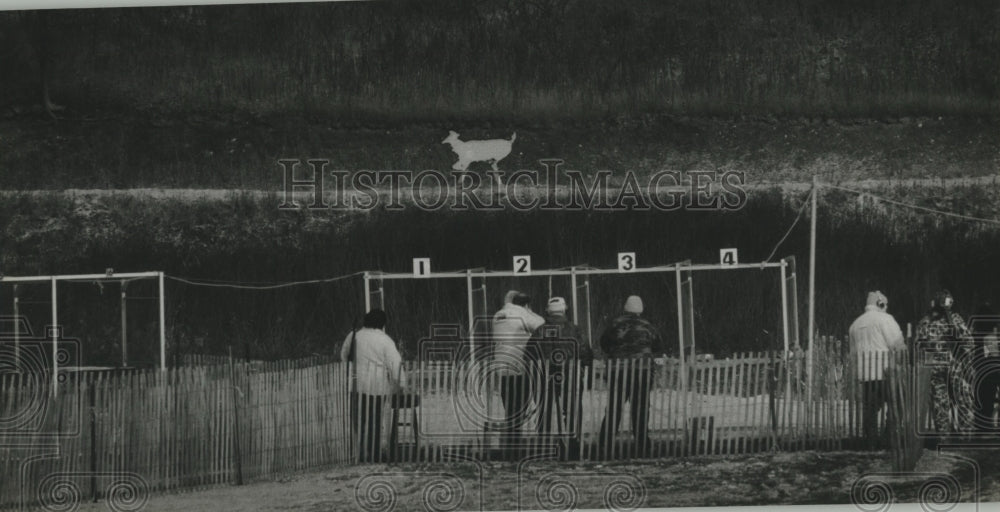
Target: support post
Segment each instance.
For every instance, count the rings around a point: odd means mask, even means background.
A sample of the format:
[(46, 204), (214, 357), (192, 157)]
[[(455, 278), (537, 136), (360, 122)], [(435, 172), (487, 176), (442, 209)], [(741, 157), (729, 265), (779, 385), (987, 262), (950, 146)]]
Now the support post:
[(51, 353), (52, 357), (52, 392), (53, 396), (57, 396), (58, 382), (58, 363), (57, 348), (59, 340), (58, 312), (57, 303), (57, 281), (54, 276), (50, 278), (51, 286), (51, 325), (52, 347)]
[[(815, 337), (815, 281), (816, 259), (817, 213), (817, 200), (819, 189), (816, 175), (813, 175), (812, 184), (811, 203), (810, 236), (809, 288), (808, 313), (808, 355), (806, 363), (807, 367), (807, 374), (811, 380), (813, 373), (813, 361), (815, 349), (814, 341)], [(812, 398), (812, 389), (810, 385), (807, 390), (807, 402), (811, 404)]]
[(164, 272), (160, 271), (158, 275), (159, 315), (160, 356), (160, 370), (166, 370), (166, 350), (165, 317), (165, 299), (164, 276)]
[(364, 291), (364, 295), (365, 313), (369, 312), (371, 308), (370, 289), (370, 275), (367, 271), (363, 273)]
[(121, 327), (121, 348), (122, 366), (127, 368), (128, 364), (127, 339), (127, 281), (122, 281), (120, 284), (121, 288), (120, 301)]
[(684, 325), (682, 301), (682, 296), (683, 292), (681, 278), (681, 265), (678, 264), (675, 269), (676, 297), (677, 297), (676, 308), (678, 331), (679, 356), (681, 373), (682, 377), (681, 382), (681, 393), (686, 392), (687, 371), (684, 350)]
[(784, 259), (782, 259), (780, 268), (781, 290), (782, 312), (782, 324), (783, 346), (786, 358), (789, 350), (789, 329), (788, 306), (786, 275), (786, 263)]
[(13, 301), (14, 323), (14, 361), (16, 362), (20, 361), (19, 347), (20, 331), (19, 327), (20, 325), (19, 302), (18, 289), (18, 284), (13, 284), (13, 292), (14, 296)]
[(475, 363), (475, 324), (474, 326), (475, 318), (473, 291), (472, 273), (471, 269), (466, 271), (467, 311), (468, 330), (470, 354), (470, 365)]
[(782, 326), (783, 348), (782, 362), (784, 366), (785, 380), (785, 385), (782, 416), (790, 418), (791, 410), (793, 405), (791, 391), (791, 361), (789, 357), (789, 344), (788, 321), (787, 309), (788, 305), (786, 277), (786, 261), (781, 259), (780, 273), (782, 312)]
[(578, 315), (577, 292), (577, 285), (576, 266), (571, 267), (571, 272), (570, 277), (572, 294), (571, 298), (572, 302), (572, 314), (573, 322), (579, 326), (580, 322)]

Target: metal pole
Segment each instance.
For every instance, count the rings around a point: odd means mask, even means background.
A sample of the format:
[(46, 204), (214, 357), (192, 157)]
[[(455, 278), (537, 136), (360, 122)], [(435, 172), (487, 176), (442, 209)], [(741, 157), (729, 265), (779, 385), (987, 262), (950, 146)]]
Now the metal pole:
[(580, 321), (578, 316), (577, 293), (577, 283), (576, 266), (571, 267), (571, 272), (570, 277), (572, 294), (571, 298), (572, 302), (572, 308), (573, 322), (579, 325)]
[(785, 374), (786, 379), (783, 403), (783, 415), (789, 415), (792, 407), (791, 394), (791, 372), (789, 354), (788, 320), (787, 311), (787, 287), (785, 282), (786, 272), (785, 261), (781, 259), (780, 276), (781, 299), (782, 305), (782, 324), (783, 350), (782, 361), (784, 362)]
[(592, 311), (590, 299), (590, 280), (589, 276), (585, 276), (585, 280), (584, 285), (586, 302), (587, 324), (587, 337), (589, 345), (593, 350), (594, 344), (592, 330)]
[(19, 306), (18, 285), (14, 284), (13, 287), (14, 300), (13, 301), (14, 323), (14, 344), (15, 352), (14, 359), (16, 365), (19, 360), (19, 339), (20, 335), (19, 328), (20, 319), (19, 310)]
[(160, 366), (161, 370), (166, 370), (166, 357), (165, 312), (165, 300), (164, 277), (164, 272), (160, 271), (158, 275), (159, 315), (160, 354)]
[(120, 310), (121, 316), (121, 331), (122, 353), (122, 367), (128, 367), (127, 347), (127, 296), (126, 294), (127, 282), (125, 281), (120, 282), (121, 288)]
[(52, 352), (52, 390), (53, 396), (56, 396), (58, 387), (58, 370), (57, 347), (59, 339), (58, 314), (57, 307), (57, 281), (55, 277), (51, 277), (51, 308)]
[(786, 274), (785, 260), (781, 260), (782, 264), (780, 271), (781, 294), (782, 308), (782, 323), (783, 343), (785, 354), (787, 355), (789, 348), (789, 329), (788, 304)]
[(365, 313), (369, 312), (371, 308), (370, 291), (370, 275), (368, 271), (363, 274), (364, 290), (364, 295)]
[(678, 327), (678, 336), (680, 363), (682, 375), (684, 376), (681, 380), (681, 392), (685, 392), (686, 376), (686, 372), (684, 350), (684, 337), (682, 297), (683, 292), (682, 289), (680, 265), (675, 269), (675, 277), (677, 297), (676, 308)]
[(467, 270), (466, 273), (467, 299), (467, 314), (470, 354), (470, 364), (475, 364), (475, 332), (474, 327), (475, 318), (473, 292), (472, 274), (472, 270)]
[[(814, 339), (815, 335), (815, 280), (816, 258), (817, 212), (818, 183), (816, 175), (813, 175), (812, 183), (811, 204), (810, 235), (809, 291), (808, 310), (808, 354), (806, 363), (807, 367), (807, 374), (811, 380), (813, 373), (813, 354), (815, 351)], [(806, 399), (811, 402), (811, 385), (807, 391), (809, 395)]]

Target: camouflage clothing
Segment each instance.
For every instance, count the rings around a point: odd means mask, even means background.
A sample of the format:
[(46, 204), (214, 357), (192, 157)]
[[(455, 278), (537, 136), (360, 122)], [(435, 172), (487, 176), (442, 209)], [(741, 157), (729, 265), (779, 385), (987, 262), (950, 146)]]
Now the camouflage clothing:
[(657, 329), (649, 322), (635, 314), (627, 313), (616, 318), (601, 337), (600, 345), (605, 357), (614, 359), (639, 357), (665, 353), (666, 347), (664, 342)]
[(932, 344), (940, 344), (942, 349), (947, 348), (944, 344), (951, 342), (965, 341), (971, 333), (960, 314), (953, 312), (936, 314), (929, 314), (923, 317), (917, 325), (916, 336), (917, 341), (928, 342)]
[[(957, 426), (953, 418), (953, 409), (961, 402), (972, 395), (967, 389), (968, 383), (961, 377), (964, 372), (958, 366), (968, 358), (961, 357), (956, 359), (955, 355), (961, 355), (962, 348), (969, 340), (970, 331), (961, 316), (954, 312), (937, 310), (922, 318), (917, 326), (916, 341), (933, 361), (930, 373), (930, 390), (931, 410), (935, 427), (938, 432), (953, 432)], [(963, 426), (966, 422), (965, 418), (958, 418), (958, 423)], [(962, 406), (957, 409), (968, 411), (970, 407)]]

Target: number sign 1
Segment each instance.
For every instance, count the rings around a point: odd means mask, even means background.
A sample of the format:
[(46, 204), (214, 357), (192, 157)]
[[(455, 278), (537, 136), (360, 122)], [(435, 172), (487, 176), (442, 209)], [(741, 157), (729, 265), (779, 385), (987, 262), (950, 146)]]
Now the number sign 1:
[(431, 271), (430, 268), (430, 258), (413, 258), (413, 275), (417, 277), (428, 277)]

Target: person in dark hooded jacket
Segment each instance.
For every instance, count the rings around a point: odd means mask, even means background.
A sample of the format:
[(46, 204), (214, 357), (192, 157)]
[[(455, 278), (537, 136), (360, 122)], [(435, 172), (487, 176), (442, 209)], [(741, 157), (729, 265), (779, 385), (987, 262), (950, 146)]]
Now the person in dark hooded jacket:
[(555, 411), (560, 432), (576, 436), (580, 430), (582, 412), (583, 370), (592, 366), (593, 353), (581, 330), (566, 316), (567, 304), (563, 297), (553, 297), (547, 302), (545, 323), (536, 330), (528, 345), (526, 352), (529, 363), (539, 375), (536, 381), (542, 384), (537, 389), (535, 400), (538, 405), (539, 416), (537, 426), (538, 433), (548, 434), (553, 432), (552, 416)]

